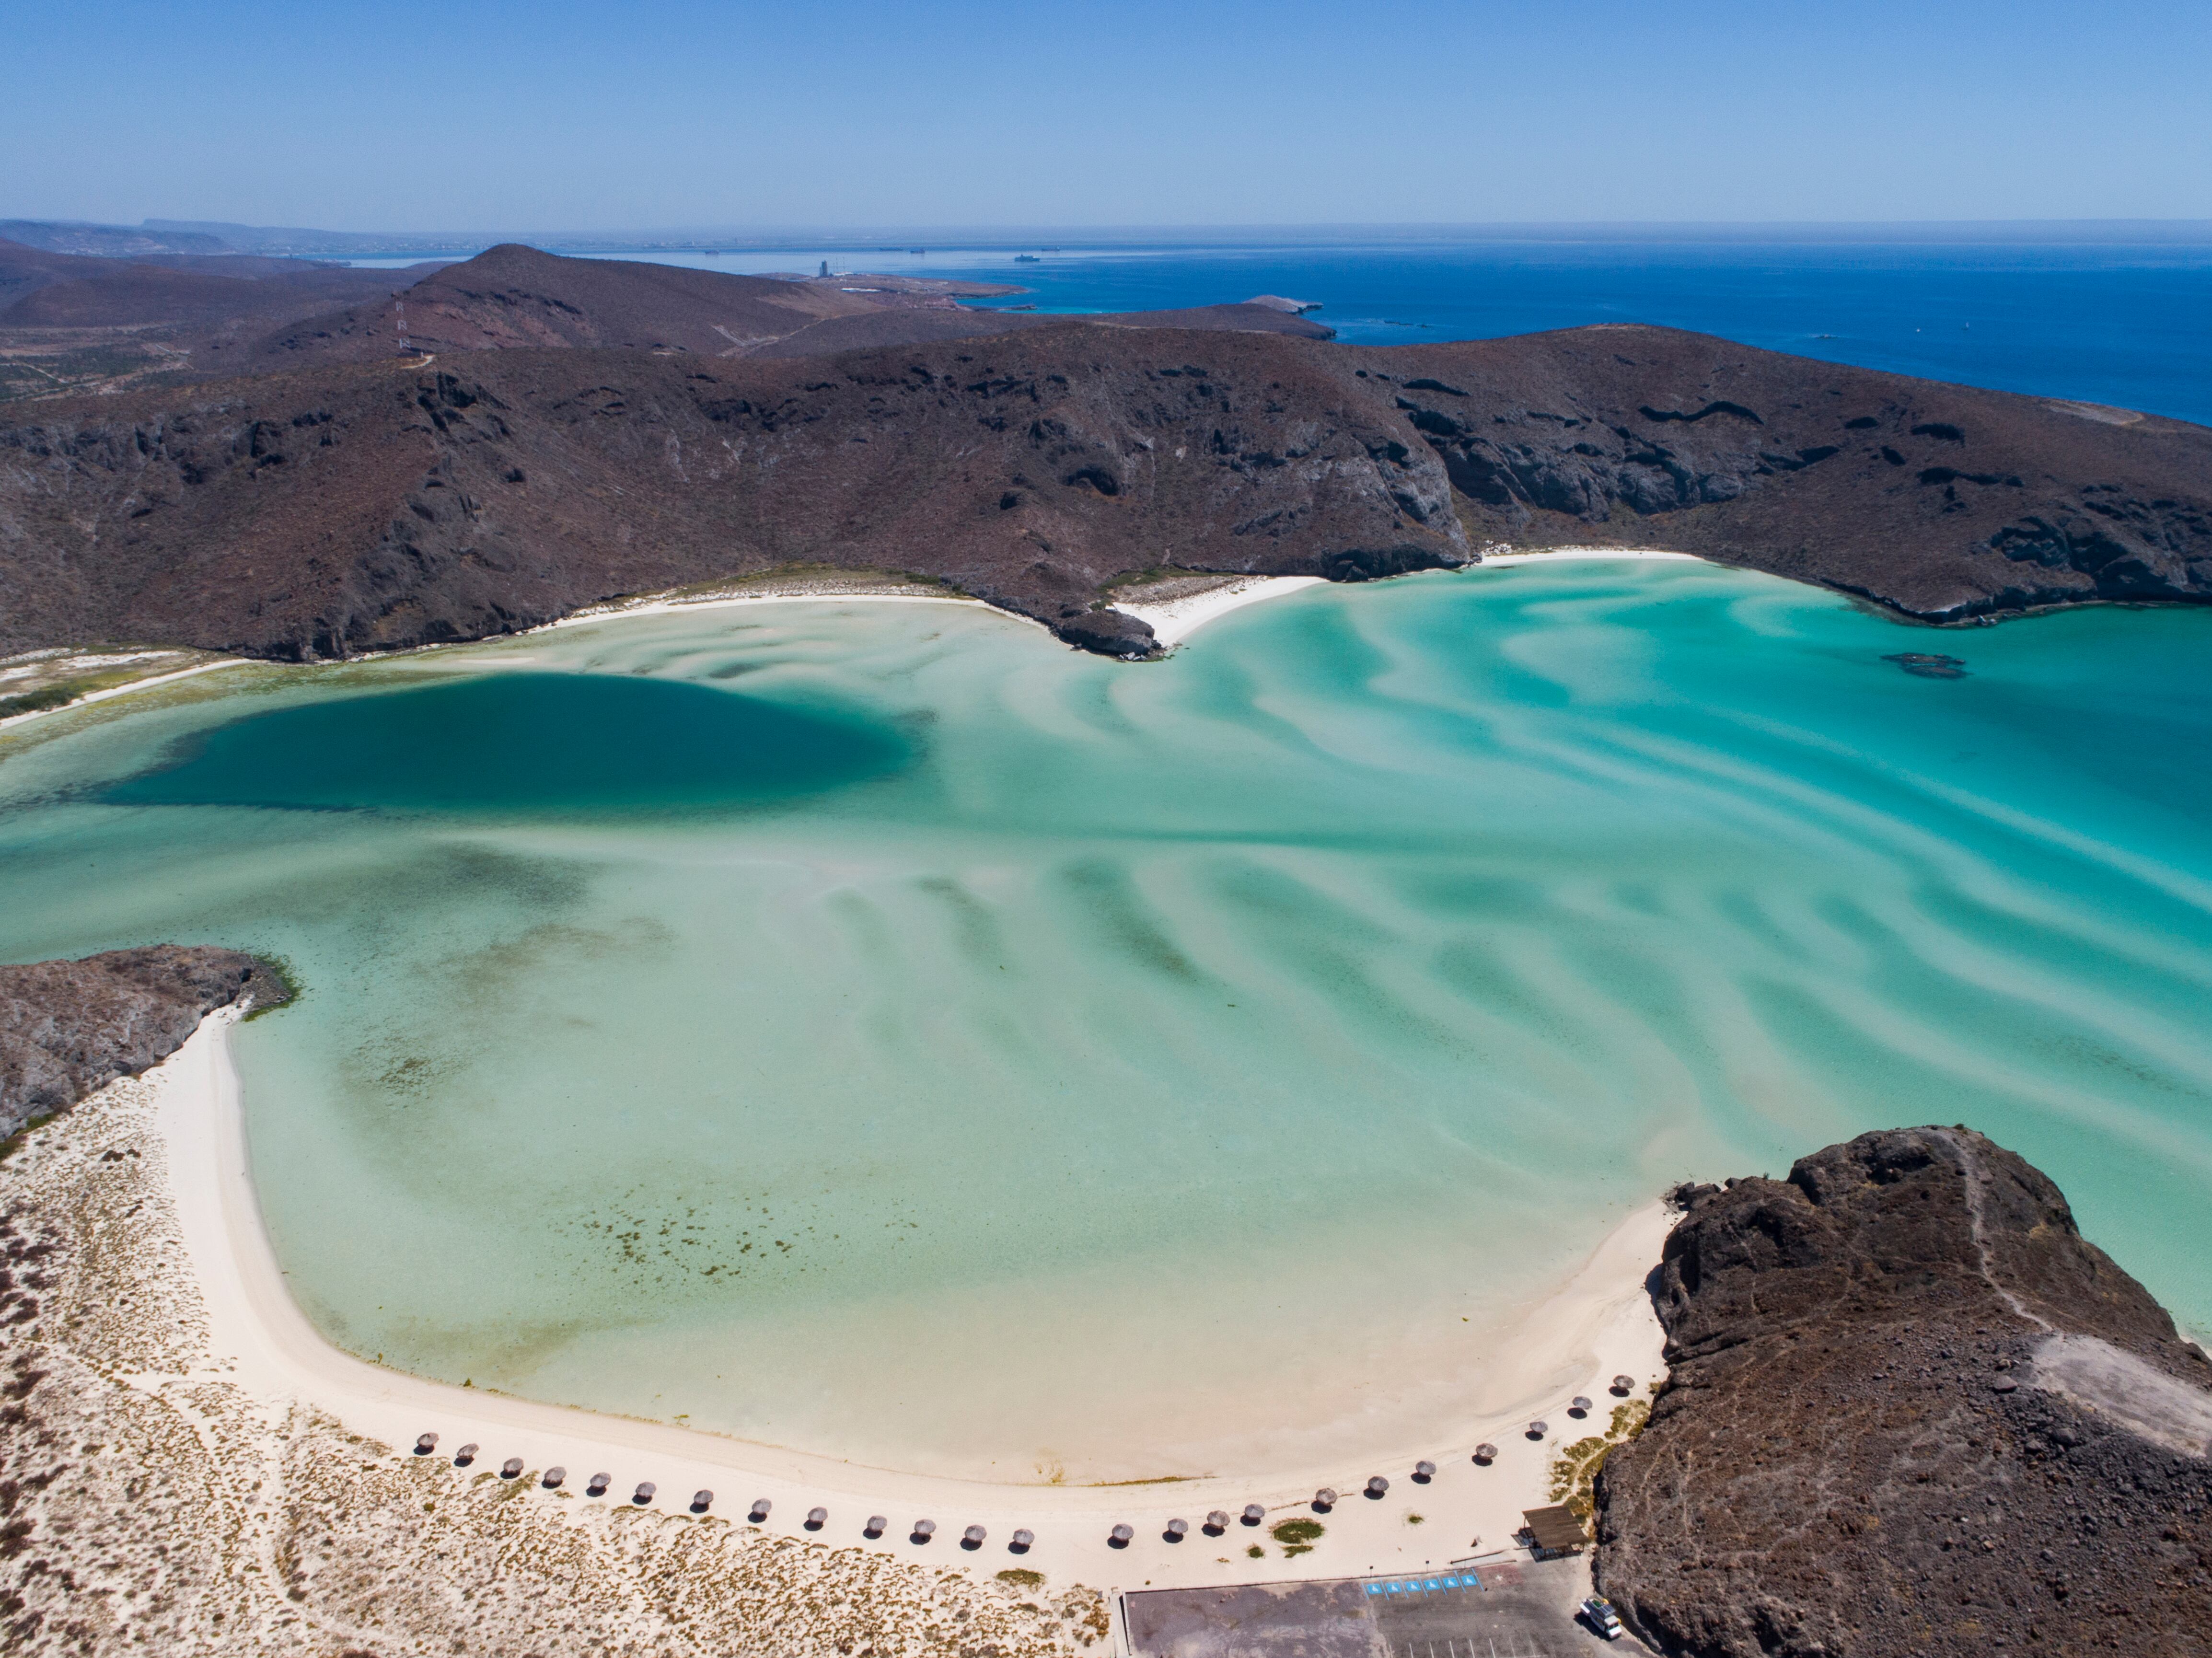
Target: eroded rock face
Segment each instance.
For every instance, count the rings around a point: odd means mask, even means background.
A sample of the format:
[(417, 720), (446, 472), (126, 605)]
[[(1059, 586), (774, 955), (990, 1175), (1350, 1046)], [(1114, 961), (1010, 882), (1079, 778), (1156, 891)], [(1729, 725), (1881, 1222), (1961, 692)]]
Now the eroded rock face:
[[(327, 361), (253, 378), (28, 405), (0, 428), (0, 650), (118, 639), (289, 659), (329, 658), (512, 632), (610, 598), (804, 565), (918, 574), (1042, 622), (1073, 645), (1126, 657), (1154, 648), (1143, 625), (1097, 610), (1116, 582), (1148, 569), (1367, 580), (1474, 562), (1486, 545), (1666, 547), (1859, 594), (1919, 618), (1960, 623), (2040, 605), (2111, 599), (2212, 602), (2212, 430), (2186, 423), (1819, 363), (1668, 330), (1607, 326), (1498, 340), (1374, 349), (1258, 332), (1032, 318), (1020, 331), (783, 360), (593, 347), (440, 349), (434, 361)], [(829, 319), (821, 328), (939, 315), (920, 311)]]
[(1755, 1178), (1678, 1193), (1687, 1211), (1665, 1246), (1658, 1295), (1673, 1374), (1641, 1438), (1612, 1454), (1598, 1480), (1598, 1584), (1658, 1650), (1702, 1655), (1934, 1655), (1964, 1651), (2212, 1653), (2212, 1366), (2139, 1284), (2081, 1236), (2058, 1188), (2019, 1157), (1963, 1128), (1875, 1133), (1800, 1161), (1785, 1182)]
[(1404, 347), (1362, 355), (1371, 378), (1387, 381), (1395, 406), (1445, 463), (1471, 534), (1523, 545), (1589, 542), (1663, 546), (1850, 591), (1925, 620), (1955, 621), (2081, 600), (2212, 600), (2212, 434), (2179, 421), (1825, 365), (1662, 330), (1607, 325), (1503, 341)]
[(157, 1064), (182, 1044), (208, 1011), (235, 1003), (267, 1005), (287, 999), (281, 976), (250, 955), (216, 948), (161, 945), (107, 952), (75, 961), (63, 960), (0, 967), (0, 1137), (17, 1132), (31, 1119), (61, 1110), (121, 1075), (135, 1074)]

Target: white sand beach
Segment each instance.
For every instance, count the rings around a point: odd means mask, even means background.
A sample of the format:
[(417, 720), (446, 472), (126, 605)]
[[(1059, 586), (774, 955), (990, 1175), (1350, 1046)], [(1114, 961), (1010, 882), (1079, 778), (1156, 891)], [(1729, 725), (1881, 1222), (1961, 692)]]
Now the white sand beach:
[[(1214, 586), (1156, 602), (1123, 602), (1115, 608), (1150, 624), (1163, 647), (1182, 644), (1208, 623), (1237, 610), (1322, 583), (1323, 578), (1310, 576), (1258, 576), (1231, 579)], [(1558, 561), (1701, 562), (1695, 555), (1658, 550), (1628, 550), (1604, 547), (1571, 547), (1522, 552), (1486, 550), (1479, 562), (1462, 567), (1465, 573)]]
[(869, 603), (952, 604), (989, 610), (1009, 620), (1042, 629), (1045, 625), (1034, 618), (997, 607), (978, 598), (947, 592), (896, 592), (858, 589), (845, 592), (826, 587), (817, 591), (711, 594), (695, 597), (662, 597), (588, 607), (538, 627), (522, 630), (522, 635), (623, 618), (763, 604)]
[(1322, 583), (1322, 578), (1309, 576), (1255, 576), (1235, 580), (1193, 593), (1154, 603), (1123, 603), (1115, 608), (1150, 625), (1162, 646), (1172, 647), (1183, 641), (1204, 625), (1238, 609)]
[[(684, 1511), (697, 1491), (712, 1491), (711, 1514), (737, 1521), (767, 1498), (762, 1533), (990, 1573), (1014, 1565), (1045, 1573), (1051, 1582), (1101, 1586), (1218, 1582), (1413, 1570), (1507, 1546), (1522, 1509), (1547, 1500), (1551, 1465), (1561, 1443), (1601, 1430), (1617, 1401), (1605, 1385), (1618, 1373), (1647, 1382), (1661, 1375), (1661, 1331), (1641, 1286), (1669, 1223), (1657, 1203), (1635, 1212), (1531, 1316), (1515, 1361), (1532, 1382), (1528, 1401), (1479, 1436), (1500, 1448), (1493, 1465), (1476, 1466), (1468, 1444), (1407, 1448), (1402, 1457), (1132, 1488), (987, 1485), (870, 1468), (682, 1429), (427, 1382), (356, 1360), (325, 1343), (290, 1299), (262, 1224), (251, 1181), (238, 1080), (228, 1046), (234, 1013), (212, 1015), (179, 1053), (142, 1081), (115, 1085), (149, 1092), (151, 1126), (162, 1142), (181, 1250), (142, 1262), (143, 1272), (186, 1274), (186, 1296), (205, 1309), (204, 1363), (187, 1376), (137, 1377), (139, 1388), (183, 1388), (216, 1376), (253, 1398), (272, 1424), (302, 1406), (327, 1414), (405, 1462), (420, 1434), (437, 1435), (433, 1462), (461, 1484), (519, 1457), (526, 1471), (517, 1495), (573, 1515), (627, 1503), (641, 1481), (653, 1485), (655, 1509)], [(1216, 1539), (1198, 1529), (1208, 1511), (1262, 1504), (1268, 1521), (1310, 1514), (1314, 1491), (1325, 1485), (1344, 1494), (1312, 1552), (1286, 1560), (1260, 1528), (1235, 1524)], [(1568, 1398), (1578, 1393), (1599, 1402), (1586, 1424), (1568, 1417)], [(471, 1442), (480, 1448), (468, 1472), (450, 1468), (454, 1452)], [(611, 1478), (604, 1499), (585, 1498), (585, 1481), (602, 1472)], [(1411, 1465), (1423, 1456), (1437, 1465), (1432, 1481), (1415, 1484)], [(1173, 1518), (1190, 1521), (1191, 1534), (1179, 1544), (1163, 1536)], [(1391, 1483), (1381, 1501), (1358, 1495), (1377, 1473)], [(1017, 1528), (1035, 1533), (1034, 1546), (1017, 1555), (1009, 1546)], [(864, 1521), (878, 1514), (890, 1521), (879, 1539), (863, 1536)], [(915, 1521), (934, 1521), (933, 1540), (910, 1541)], [(558, 1493), (540, 1484), (544, 1469), (566, 1470)], [(1109, 1545), (1115, 1523), (1134, 1528), (1126, 1548)], [(1536, 1416), (1552, 1424), (1541, 1442), (1524, 1431)], [(963, 1533), (981, 1525), (981, 1547), (963, 1552)], [(1559, 1388), (1562, 1360), (1583, 1380)], [(816, 1507), (828, 1511), (817, 1531), (804, 1523)]]
[(1568, 561), (1658, 562), (1708, 562), (1696, 555), (1662, 550), (1633, 550), (1598, 546), (1577, 546), (1524, 551), (1485, 550), (1480, 562), (1468, 568), (1477, 571), (1486, 568), (1508, 568), (1538, 562)]

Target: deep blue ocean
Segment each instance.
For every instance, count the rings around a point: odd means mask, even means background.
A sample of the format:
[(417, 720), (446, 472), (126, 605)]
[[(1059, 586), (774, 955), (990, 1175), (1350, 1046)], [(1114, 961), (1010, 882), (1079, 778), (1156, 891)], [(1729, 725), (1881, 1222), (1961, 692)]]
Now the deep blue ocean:
[(1061, 247), (1018, 264), (1015, 247), (911, 250), (797, 247), (714, 256), (635, 249), (606, 255), (737, 271), (881, 271), (1021, 282), (1029, 294), (988, 303), (1068, 313), (1170, 308), (1231, 302), (1267, 293), (1320, 302), (1314, 317), (1362, 345), (1503, 336), (1601, 322), (1642, 322), (1705, 331), (1767, 349), (1970, 385), (2103, 403), (2212, 424), (2212, 245), (1694, 242), (1474, 241), (1392, 244)]

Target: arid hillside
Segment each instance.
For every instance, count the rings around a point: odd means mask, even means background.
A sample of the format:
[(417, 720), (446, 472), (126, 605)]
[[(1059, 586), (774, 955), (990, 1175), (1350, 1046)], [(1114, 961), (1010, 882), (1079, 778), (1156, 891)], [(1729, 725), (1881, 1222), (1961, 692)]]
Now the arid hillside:
[(257, 369), (325, 361), (369, 361), (392, 356), (404, 344), (434, 352), (509, 349), (609, 348), (679, 351), (710, 357), (732, 356), (826, 319), (877, 314), (885, 307), (878, 300), (831, 285), (735, 275), (652, 264), (562, 258), (511, 243), (437, 271), (396, 295), (314, 318), (262, 341)]
[(2091, 598), (2212, 599), (2212, 431), (2190, 422), (1832, 365), (1670, 330), (1602, 326), (1510, 339), (1404, 348), (1362, 355), (1370, 378), (1385, 375), (1389, 401), (1445, 463), (1472, 536), (1522, 544), (1662, 545), (1862, 594), (1916, 616), (1945, 621)]
[(418, 279), (418, 271), (355, 270), (341, 266), (240, 256), (161, 256), (122, 259), (44, 252), (0, 240), (0, 330), (184, 327), (254, 317), (270, 318), (386, 293)]
[(1673, 331), (1613, 326), (1493, 341), (1375, 349), (1285, 336), (1060, 321), (1007, 333), (788, 360), (597, 348), (465, 349), (24, 407), (0, 432), (0, 647), (121, 640), (319, 657), (502, 632), (619, 595), (808, 563), (915, 572), (1045, 621), (1073, 643), (1126, 655), (1152, 649), (1149, 629), (1104, 605), (1115, 579), (1152, 568), (1366, 577), (1468, 562), (1486, 545), (1602, 543), (1676, 548), (1866, 596), (1919, 617), (1954, 621), (2087, 598), (2203, 600), (2212, 594), (2212, 431), (2177, 422), (1816, 363)]

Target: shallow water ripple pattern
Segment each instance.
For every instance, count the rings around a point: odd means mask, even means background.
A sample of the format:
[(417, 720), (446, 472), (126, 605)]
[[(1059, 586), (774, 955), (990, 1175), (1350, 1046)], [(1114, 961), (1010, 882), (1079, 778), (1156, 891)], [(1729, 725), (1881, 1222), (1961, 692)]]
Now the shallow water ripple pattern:
[[(1228, 617), (1160, 665), (1099, 663), (973, 606), (781, 605), (610, 622), (378, 665), (257, 673), (139, 712), (88, 718), (4, 751), (5, 946), (18, 957), (161, 938), (222, 940), (285, 955), (310, 993), (240, 1035), (258, 1180), (296, 1293), (334, 1340), (426, 1375), (676, 1420), (875, 1462), (1009, 1479), (1127, 1479), (1297, 1466), (1352, 1449), (1415, 1453), (1514, 1401), (1492, 1361), (1527, 1302), (1667, 1183), (1765, 1169), (1869, 1126), (1964, 1121), (2022, 1151), (2065, 1185), (2088, 1230), (2200, 1330), (2212, 1325), (2212, 1280), (2191, 1227), (2212, 1188), (2211, 616), (2107, 609), (1943, 636), (1965, 678), (1917, 678), (1882, 659), (1932, 639), (1784, 582), (1705, 568), (1559, 565), (1304, 592)], [(491, 744), (482, 708), (527, 721), (530, 683), (558, 683), (559, 732), (504, 747), (477, 790), (441, 747), (427, 795), (392, 746)], [(600, 752), (649, 720), (651, 764)]]

